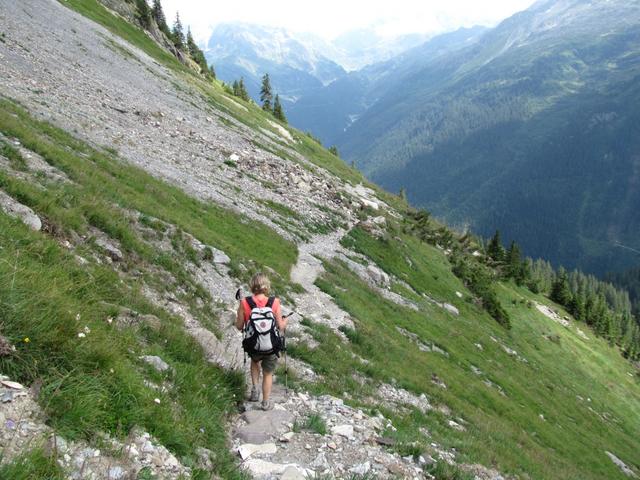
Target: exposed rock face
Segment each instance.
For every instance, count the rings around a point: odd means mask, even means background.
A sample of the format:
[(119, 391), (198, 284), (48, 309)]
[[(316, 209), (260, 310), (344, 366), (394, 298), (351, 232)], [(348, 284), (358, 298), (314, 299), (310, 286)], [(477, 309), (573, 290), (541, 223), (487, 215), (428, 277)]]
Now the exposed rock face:
[(0, 209), (6, 213), (6, 214), (19, 219), (26, 225), (33, 230), (38, 231), (42, 229), (42, 222), (32, 209), (20, 203), (8, 195), (4, 192), (0, 190)]

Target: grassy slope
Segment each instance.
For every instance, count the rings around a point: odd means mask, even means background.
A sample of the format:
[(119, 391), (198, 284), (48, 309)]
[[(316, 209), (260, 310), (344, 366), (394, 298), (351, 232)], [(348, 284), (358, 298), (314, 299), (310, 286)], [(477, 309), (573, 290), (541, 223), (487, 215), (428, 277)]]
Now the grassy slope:
[[(401, 442), (399, 449), (404, 453), (413, 451), (411, 441), (426, 442), (416, 427), (421, 424), (431, 432), (435, 441), (457, 449), (465, 460), (498, 467), (503, 471), (520, 474), (521, 478), (576, 479), (625, 478), (603, 451), (610, 450), (629, 464), (640, 467), (637, 439), (640, 434), (640, 386), (637, 379), (628, 375), (632, 368), (617, 351), (593, 336), (587, 342), (527, 305), (527, 301), (549, 302), (509, 283), (500, 286), (499, 296), (513, 318), (513, 329), (508, 333), (473, 304), (456, 297), (455, 290), (470, 296), (459, 280), (451, 274), (446, 258), (436, 249), (404, 236), (399, 240), (375, 240), (356, 230), (347, 241), (408, 283), (419, 292), (426, 292), (439, 300), (453, 303), (460, 308), (461, 315), (455, 318), (438, 307), (424, 303), (418, 313), (379, 298), (360, 280), (338, 263), (328, 265), (328, 272), (318, 285), (337, 299), (338, 303), (357, 319), (356, 335), (351, 334), (353, 351), (372, 363), (365, 365), (354, 359), (333, 334), (315, 325), (310, 327), (322, 344), (314, 352), (300, 346), (294, 351), (327, 377), (326, 386), (334, 393), (362, 391), (365, 396), (372, 393), (371, 387), (362, 388), (350, 376), (354, 370), (376, 381), (393, 382), (417, 394), (425, 392), (434, 403), (449, 405), (455, 417), (462, 417), (468, 424), (468, 432), (458, 432), (446, 426), (447, 418), (436, 412), (423, 415), (416, 411), (405, 417), (389, 411), (400, 430), (394, 434)], [(398, 325), (446, 349), (450, 356), (420, 352), (396, 331)], [(492, 336), (517, 352), (529, 362), (524, 363), (507, 354)], [(503, 387), (507, 397), (482, 382), (486, 378)], [(446, 390), (430, 382), (434, 373), (448, 385)], [(471, 365), (480, 368), (486, 375), (478, 376), (472, 372)], [(414, 264), (412, 269), (404, 259), (405, 255)], [(481, 352), (475, 342), (484, 346)]]
[[(224, 419), (244, 385), (243, 380), (207, 364), (200, 347), (184, 333), (180, 321), (149, 305), (140, 293), (141, 283), (130, 278), (123, 283), (111, 268), (93, 263), (83, 267), (52, 237), (31, 231), (3, 214), (0, 218), (0, 318), (3, 332), (18, 348), (17, 356), (0, 359), (0, 371), (28, 384), (40, 378), (45, 383), (39, 398), (48, 415), (48, 422), (64, 436), (90, 438), (101, 430), (124, 436), (134, 424), (144, 427), (189, 464), (198, 445), (220, 452), (219, 473), (233, 476), (233, 461), (225, 452)], [(174, 224), (205, 243), (227, 251), (235, 265), (241, 261), (256, 268), (266, 264), (279, 273), (282, 286), (297, 255), (295, 246), (265, 227), (248, 223), (236, 214), (199, 201), (104, 152), (97, 151), (60, 130), (33, 119), (12, 101), (0, 100), (0, 130), (6, 136), (18, 138), (21, 143), (67, 174), (73, 183), (52, 182), (43, 177), (36, 183), (24, 181), (0, 171), (0, 187), (35, 210), (58, 237), (87, 233), (94, 226), (120, 242), (126, 256), (124, 271), (139, 269), (148, 272), (163, 268), (175, 277), (176, 285), (166, 285), (163, 279), (146, 272), (143, 280), (161, 291), (181, 285), (186, 291), (182, 299), (190, 305), (209, 296), (194, 284), (182, 266), (182, 259), (157, 253), (132, 231), (124, 210), (136, 210)], [(130, 330), (119, 330), (105, 320), (118, 312), (108, 305), (122, 305), (142, 313), (154, 313), (163, 320), (159, 331), (144, 326)], [(176, 373), (167, 379), (176, 385), (169, 394), (160, 394), (144, 385), (143, 379), (164, 380), (136, 359), (141, 354), (159, 355), (174, 367)], [(91, 243), (79, 248), (79, 253), (91, 259)], [(77, 336), (87, 325), (91, 331), (84, 340)], [(160, 406), (153, 403), (156, 396), (162, 400)]]

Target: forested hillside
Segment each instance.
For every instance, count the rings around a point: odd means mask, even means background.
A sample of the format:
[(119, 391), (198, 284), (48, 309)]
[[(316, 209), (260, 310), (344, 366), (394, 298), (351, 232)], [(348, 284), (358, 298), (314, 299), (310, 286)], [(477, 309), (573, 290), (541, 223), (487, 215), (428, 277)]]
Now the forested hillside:
[(634, 106), (640, 97), (640, 29), (640, 5), (621, 1), (587, 3), (564, 0), (538, 2), (530, 9), (512, 17), (481, 37), (475, 45), (436, 60), (404, 77), (397, 88), (383, 96), (348, 129), (336, 144), (347, 160), (354, 160), (368, 176), (394, 192), (404, 187), (411, 201), (432, 209), (435, 214), (458, 226), (466, 226), (486, 237), (498, 227), (507, 239), (516, 239), (528, 255), (545, 258), (556, 264), (599, 274), (624, 268), (637, 261), (637, 255), (615, 246), (617, 242), (636, 247), (640, 225), (637, 157), (640, 119)]

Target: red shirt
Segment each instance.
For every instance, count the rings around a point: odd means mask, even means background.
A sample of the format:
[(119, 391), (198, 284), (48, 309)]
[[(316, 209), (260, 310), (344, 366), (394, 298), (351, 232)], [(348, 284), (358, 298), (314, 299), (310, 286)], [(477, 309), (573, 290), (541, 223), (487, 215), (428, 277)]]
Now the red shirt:
[[(268, 302), (269, 297), (261, 295), (257, 296), (252, 296), (252, 297), (257, 307), (261, 308), (265, 307)], [(243, 309), (244, 317), (244, 324), (248, 323), (251, 311), (251, 310), (245, 297), (241, 301)], [(280, 301), (278, 297), (276, 297), (272, 306), (272, 310), (275, 316), (280, 313)]]

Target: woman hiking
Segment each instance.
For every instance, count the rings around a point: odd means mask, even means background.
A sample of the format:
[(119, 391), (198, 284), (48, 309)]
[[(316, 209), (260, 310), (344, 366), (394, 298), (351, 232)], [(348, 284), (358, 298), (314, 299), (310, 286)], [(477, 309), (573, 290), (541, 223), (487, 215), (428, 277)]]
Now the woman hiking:
[[(249, 285), (252, 296), (241, 299), (237, 312), (235, 327), (241, 331), (247, 327), (253, 315), (254, 319), (266, 320), (269, 325), (270, 312), (275, 320), (275, 325), (279, 332), (284, 332), (287, 324), (286, 318), (282, 318), (280, 300), (276, 297), (269, 297), (270, 287), (270, 281), (264, 273), (257, 273), (252, 278)], [(261, 368), (263, 377), (262, 384), (262, 401), (261, 406), (263, 410), (271, 410), (273, 406), (269, 399), (273, 380), (273, 373), (276, 367), (278, 358), (276, 346), (276, 352), (264, 353), (249, 351), (249, 355), (251, 359), (251, 372), (252, 388), (249, 400), (256, 403), (259, 399), (259, 391), (258, 387)], [(272, 334), (268, 340), (274, 339)], [(280, 341), (277, 337), (276, 342)], [(258, 323), (265, 324), (260, 321)]]

